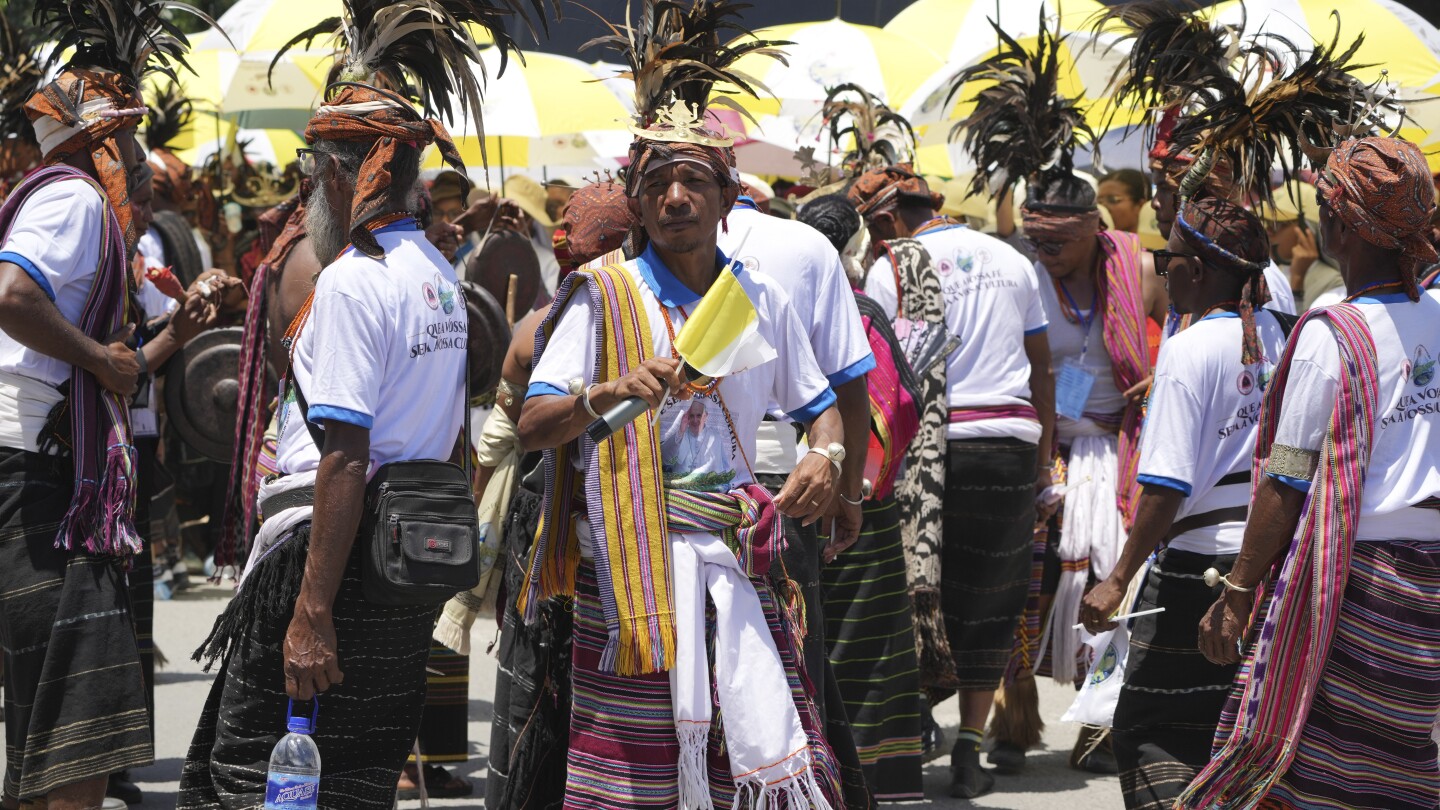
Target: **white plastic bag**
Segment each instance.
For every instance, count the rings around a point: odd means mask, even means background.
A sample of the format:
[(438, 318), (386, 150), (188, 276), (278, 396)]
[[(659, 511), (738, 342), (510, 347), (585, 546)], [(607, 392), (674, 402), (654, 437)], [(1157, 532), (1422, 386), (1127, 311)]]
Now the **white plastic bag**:
[(1112, 726), (1115, 710), (1124, 680), (1124, 670), (1128, 655), (1128, 629), (1123, 621), (1114, 629), (1094, 636), (1084, 633), (1084, 643), (1092, 649), (1092, 663), (1081, 689), (1069, 710), (1063, 716), (1061, 720), (1108, 728)]

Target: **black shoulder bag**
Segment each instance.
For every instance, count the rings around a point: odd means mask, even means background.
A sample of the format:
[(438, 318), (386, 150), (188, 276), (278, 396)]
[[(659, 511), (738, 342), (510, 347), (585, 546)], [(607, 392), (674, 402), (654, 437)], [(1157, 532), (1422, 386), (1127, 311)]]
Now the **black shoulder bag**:
[[(367, 486), (362, 519), (356, 542), (362, 544), (362, 591), (367, 600), (378, 604), (406, 606), (441, 605), (457, 594), (477, 587), (480, 575), (478, 514), (472, 490), (471, 437), (468, 372), (463, 424), (462, 465), (432, 460), (398, 461), (381, 466)], [(324, 433), (308, 420), (308, 404), (293, 377), (291, 381), (305, 426), (323, 455)]]

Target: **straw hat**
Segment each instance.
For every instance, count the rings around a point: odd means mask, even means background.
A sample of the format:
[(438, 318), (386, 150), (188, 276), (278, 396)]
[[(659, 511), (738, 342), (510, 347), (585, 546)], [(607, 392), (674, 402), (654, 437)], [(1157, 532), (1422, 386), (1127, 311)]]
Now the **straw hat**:
[(558, 224), (547, 212), (548, 195), (546, 189), (532, 178), (522, 175), (517, 175), (506, 179), (503, 197), (512, 201), (532, 218), (536, 222), (546, 228), (553, 228)]

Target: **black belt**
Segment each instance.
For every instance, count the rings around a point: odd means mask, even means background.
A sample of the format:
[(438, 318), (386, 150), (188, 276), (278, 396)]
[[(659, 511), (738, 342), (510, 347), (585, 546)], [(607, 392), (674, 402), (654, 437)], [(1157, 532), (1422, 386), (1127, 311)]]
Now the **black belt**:
[(1238, 506), (1215, 510), (1190, 516), (1173, 523), (1171, 528), (1166, 538), (1167, 543), (1179, 536), (1193, 530), (1206, 527), (1219, 525), (1228, 522), (1246, 522), (1248, 515), (1248, 506)]
[(1250, 470), (1230, 474), (1223, 477), (1216, 483), (1215, 487), (1245, 483), (1250, 483), (1252, 480), (1252, 474)]
[(313, 505), (315, 498), (315, 485), (308, 485), (275, 494), (261, 501), (260, 506), (261, 518), (263, 522), (288, 509)]

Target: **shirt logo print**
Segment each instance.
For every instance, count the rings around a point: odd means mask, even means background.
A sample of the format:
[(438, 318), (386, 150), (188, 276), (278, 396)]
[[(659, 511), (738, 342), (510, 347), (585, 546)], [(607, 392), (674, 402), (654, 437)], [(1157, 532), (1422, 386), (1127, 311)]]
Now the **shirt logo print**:
[(1237, 389), (1242, 396), (1248, 396), (1254, 391), (1256, 383), (1254, 376), (1251, 371), (1247, 369), (1241, 372), (1237, 380)]
[(1434, 380), (1436, 373), (1436, 362), (1424, 346), (1417, 346), (1412, 365), (1412, 381), (1416, 386), (1424, 387)]
[(425, 302), (430, 309), (434, 310), (438, 309), (440, 302), (434, 286), (427, 282), (422, 285), (422, 291)]

